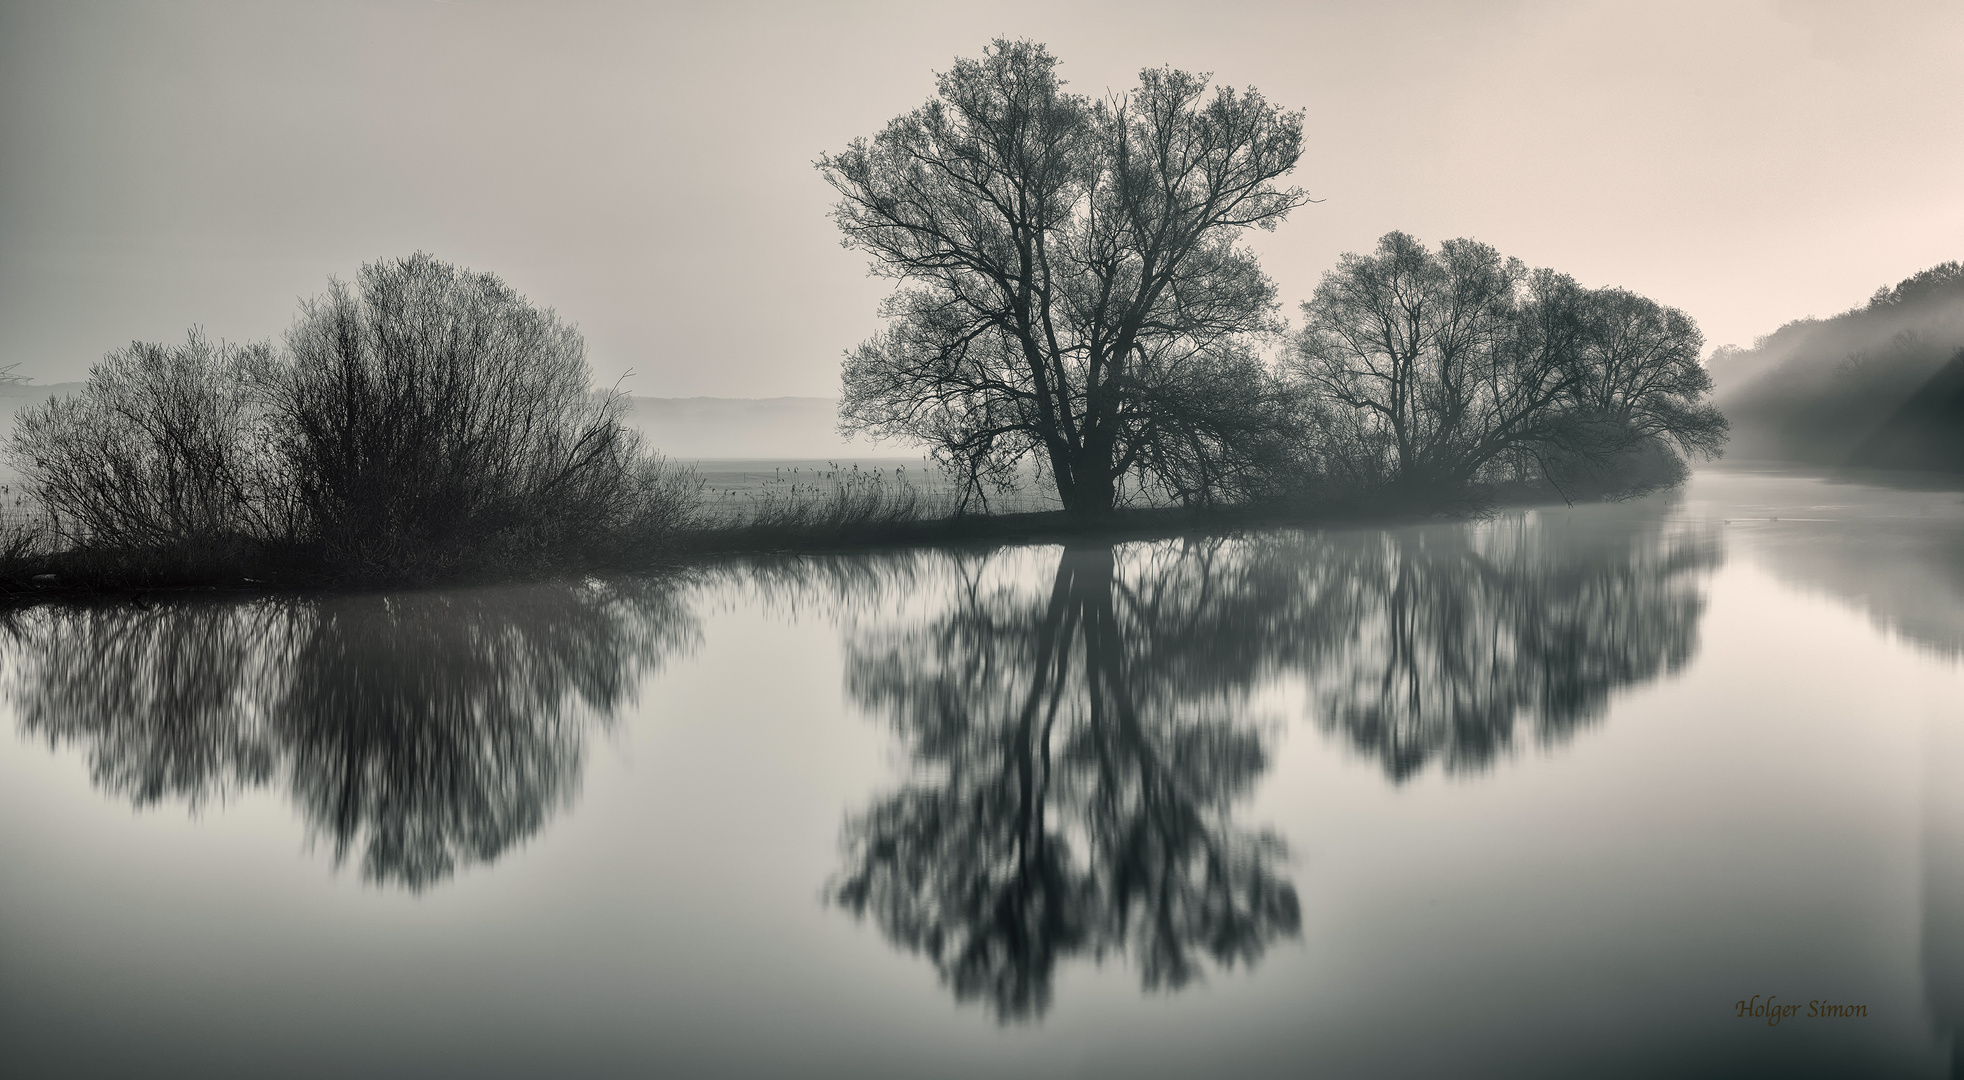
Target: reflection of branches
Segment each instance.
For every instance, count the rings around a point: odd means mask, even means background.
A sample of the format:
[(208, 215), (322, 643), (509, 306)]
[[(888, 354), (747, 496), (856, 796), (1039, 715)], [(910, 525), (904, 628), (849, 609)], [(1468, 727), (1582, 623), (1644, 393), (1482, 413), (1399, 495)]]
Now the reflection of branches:
[(857, 612), (883, 610), (889, 597), (920, 586), (932, 559), (918, 549), (872, 554), (835, 553), (820, 555), (786, 554), (740, 557), (724, 560), (711, 571), (712, 592), (726, 597), (748, 596), (777, 616), (794, 618), (807, 609), (817, 609), (831, 616), (849, 618)]
[(981, 999), (1006, 1020), (1042, 1014), (1058, 963), (1075, 955), (1129, 955), (1147, 987), (1181, 987), (1212, 961), (1254, 963), (1270, 942), (1300, 926), (1295, 889), (1278, 875), (1283, 846), (1273, 835), (1237, 832), (1229, 809), (1266, 769), (1263, 739), (1239, 718), (1258, 682), (1289, 673), (1307, 681), (1318, 722), (1378, 759), (1395, 780), (1438, 762), (1446, 769), (1482, 769), (1510, 746), (1524, 722), (1542, 742), (1560, 739), (1602, 713), (1612, 692), (1680, 667), (1694, 653), (1703, 575), (1719, 558), (1711, 533), (1672, 525), (1652, 507), (1622, 507), (1552, 518), (1536, 514), (1472, 526), (1275, 534), (1231, 541), (1066, 550), (1044, 596), (1029, 596), (993, 557), (950, 555), (932, 573), (914, 556), (899, 563), (909, 584), (933, 577), (949, 606), (936, 618), (886, 634), (861, 634), (851, 653), (849, 692), (864, 708), (890, 717), (921, 778), (848, 823), (848, 863), (832, 894), (844, 908), (872, 919), (894, 943), (929, 957), (959, 999)]
[(1436, 760), (1449, 770), (1481, 769), (1510, 746), (1523, 720), (1541, 743), (1559, 741), (1603, 713), (1613, 691), (1679, 669), (1695, 651), (1695, 628), (1704, 603), (1699, 581), (1719, 556), (1711, 534), (1693, 528), (1670, 529), (1658, 518), (1609, 511), (1557, 525), (1535, 515), (1477, 527), (1447, 527), (1325, 537), (1295, 558), (1318, 565), (1323, 588), (1303, 591), (1340, 611), (1350, 630), (1308, 641), (1294, 659), (1310, 678), (1319, 723), (1381, 760), (1391, 777), (1404, 779)]
[(26, 659), (13, 693), (24, 730), (42, 733), (51, 743), (79, 741), (90, 745), (90, 764), (96, 786), (128, 795), (140, 807), (174, 797), (196, 804), (233, 788), (263, 784), (272, 776), (275, 752), (255, 714), (276, 659), (266, 644), (295, 613), (277, 600), (245, 604), (187, 603), (146, 610), (118, 607), (35, 610), (17, 621), (15, 638)]
[(459, 865), (491, 860), (533, 832), (574, 793), (580, 772), (582, 715), (606, 718), (631, 696), (640, 674), (688, 639), (691, 627), (668, 583), (631, 580), (613, 583), (237, 603), (188, 602), (135, 613), (128, 609), (42, 610), (19, 628), (26, 657), (14, 694), (25, 729), (88, 746), (96, 783), (145, 805), (176, 796), (196, 803), (231, 788), (261, 786), (282, 774), (312, 827), (330, 836), (338, 862), (359, 843), (365, 879), (420, 889), (450, 876)]
[(890, 714), (917, 761), (937, 776), (882, 801), (849, 826), (850, 867), (834, 892), (843, 907), (874, 919), (894, 942), (929, 955), (959, 999), (982, 998), (1006, 1019), (1034, 1016), (1046, 1009), (1056, 962), (1075, 953), (1133, 955), (1148, 987), (1178, 988), (1199, 974), (1202, 954), (1222, 964), (1255, 961), (1275, 935), (1295, 932), (1300, 921), (1293, 887), (1275, 876), (1283, 848), (1275, 836), (1239, 834), (1229, 823), (1229, 805), (1265, 768), (1261, 740), (1229, 716), (1247, 685), (1181, 677), (1217, 665), (1183, 663), (1179, 643), (1219, 645), (1216, 634), (1239, 632), (1200, 559), (1147, 548), (1134, 573), (1118, 574), (1110, 548), (1065, 552), (1047, 598), (1038, 600), (984, 585), (977, 565), (964, 565), (955, 609), (931, 624), (853, 651), (850, 691), (864, 706)]

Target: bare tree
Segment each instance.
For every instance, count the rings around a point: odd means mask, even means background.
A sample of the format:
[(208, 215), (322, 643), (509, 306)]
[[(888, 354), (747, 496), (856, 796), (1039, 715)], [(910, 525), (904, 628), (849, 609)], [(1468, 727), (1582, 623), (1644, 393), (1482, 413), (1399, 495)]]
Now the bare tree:
[(1274, 288), (1236, 238), (1247, 227), (1270, 229), (1306, 199), (1299, 189), (1276, 186), (1300, 157), (1302, 116), (1275, 108), (1253, 90), (1209, 89), (1207, 77), (1165, 69), (1142, 71), (1137, 90), (1096, 103), (1062, 91), (1055, 59), (1038, 43), (997, 41), (980, 60), (961, 60), (938, 80), (938, 97), (817, 164), (840, 196), (834, 215), (848, 245), (871, 254), (875, 271), (904, 286), (884, 305), (889, 329), (849, 354), (843, 370), (842, 429), (925, 442), (972, 494), (1010, 481), (1019, 462), (1033, 456), (1074, 513), (1107, 512), (1130, 482), (1184, 499), (1230, 489), (1248, 475), (1241, 403), (1274, 398), (1265, 368), (1238, 362), (1252, 337), (1276, 329)]

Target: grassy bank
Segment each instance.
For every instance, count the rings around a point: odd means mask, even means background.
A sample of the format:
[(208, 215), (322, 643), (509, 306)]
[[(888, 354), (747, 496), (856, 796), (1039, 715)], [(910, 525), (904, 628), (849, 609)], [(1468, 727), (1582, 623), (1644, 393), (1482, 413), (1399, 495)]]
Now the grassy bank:
[(1134, 507), (1096, 516), (1079, 516), (1060, 510), (1002, 513), (924, 513), (903, 504), (868, 513), (865, 507), (823, 500), (794, 512), (693, 529), (677, 536), (677, 557), (684, 560), (738, 553), (846, 550), (883, 547), (971, 544), (1000, 545), (1084, 542), (1119, 542), (1191, 535), (1215, 535), (1252, 529), (1402, 522), (1422, 519), (1475, 517), (1499, 506), (1559, 500), (1551, 493), (1468, 491), (1453, 497), (1423, 501), (1388, 492), (1207, 507)]
[(352, 591), (527, 582), (598, 574), (663, 572), (729, 555), (840, 551), (921, 546), (1109, 542), (1223, 534), (1254, 529), (1402, 523), (1422, 520), (1473, 518), (1499, 508), (1632, 495), (1674, 484), (1682, 475), (1654, 470), (1607, 476), (1590, 493), (1539, 483), (1482, 484), (1443, 489), (1324, 487), (1294, 497), (1207, 506), (1135, 506), (1092, 517), (1059, 510), (976, 512), (963, 509), (950, 489), (916, 484), (912, 473), (832, 465), (768, 480), (750, 491), (708, 492), (690, 469), (661, 466), (634, 487), (623, 512), (541, 538), (530, 534), (526, 523), (551, 516), (551, 507), (457, 521), (437, 535), (422, 534), (423, 550), (349, 553), (331, 546), (331, 537), (221, 531), (135, 541), (112, 534), (74, 535), (34, 512), (35, 499), (13, 498), (0, 532), (0, 596), (12, 602), (121, 597), (171, 591)]
[(916, 546), (1113, 542), (1228, 533), (1254, 529), (1402, 523), (1420, 520), (1473, 518), (1501, 507), (1561, 501), (1555, 492), (1540, 489), (1485, 487), (1423, 496), (1387, 491), (1209, 507), (1134, 507), (1090, 518), (1061, 511), (998, 513), (955, 512), (948, 499), (895, 485), (840, 483), (829, 492), (699, 507), (643, 543), (533, 559), (483, 558), (468, 550), (422, 561), (422, 573), (363, 574), (325, 561), (308, 548), (250, 542), (54, 548), (26, 521), (0, 530), (0, 595), (13, 603), (119, 597), (192, 591), (343, 591), (511, 583), (596, 574), (678, 570), (727, 555), (843, 551)]

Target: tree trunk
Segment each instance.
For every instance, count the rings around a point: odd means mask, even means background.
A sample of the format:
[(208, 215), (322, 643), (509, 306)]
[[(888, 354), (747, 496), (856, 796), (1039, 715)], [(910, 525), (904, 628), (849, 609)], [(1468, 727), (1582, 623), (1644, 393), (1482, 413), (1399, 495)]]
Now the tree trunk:
[(1115, 486), (1111, 466), (1111, 448), (1101, 440), (1087, 439), (1085, 444), (1074, 452), (1072, 468), (1073, 478), (1072, 491), (1060, 491), (1067, 511), (1082, 518), (1108, 515), (1115, 507)]
[(1069, 447), (1060, 439), (1052, 438), (1047, 441), (1046, 449), (1054, 483), (1061, 501), (1067, 510), (1073, 508), (1077, 499), (1076, 466)]

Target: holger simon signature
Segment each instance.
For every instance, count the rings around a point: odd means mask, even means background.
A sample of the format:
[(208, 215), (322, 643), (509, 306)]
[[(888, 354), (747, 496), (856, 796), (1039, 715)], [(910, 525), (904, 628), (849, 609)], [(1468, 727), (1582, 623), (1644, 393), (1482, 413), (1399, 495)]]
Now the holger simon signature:
[(1763, 1018), (1769, 1026), (1776, 1026), (1783, 1020), (1802, 1015), (1806, 1018), (1866, 1018), (1868, 1014), (1866, 1004), (1848, 1005), (1833, 1003), (1820, 999), (1810, 1000), (1805, 1004), (1777, 1004), (1777, 995), (1768, 995), (1763, 1004), (1758, 994), (1748, 1000), (1741, 1000), (1735, 1003), (1736, 1016), (1740, 1018)]

